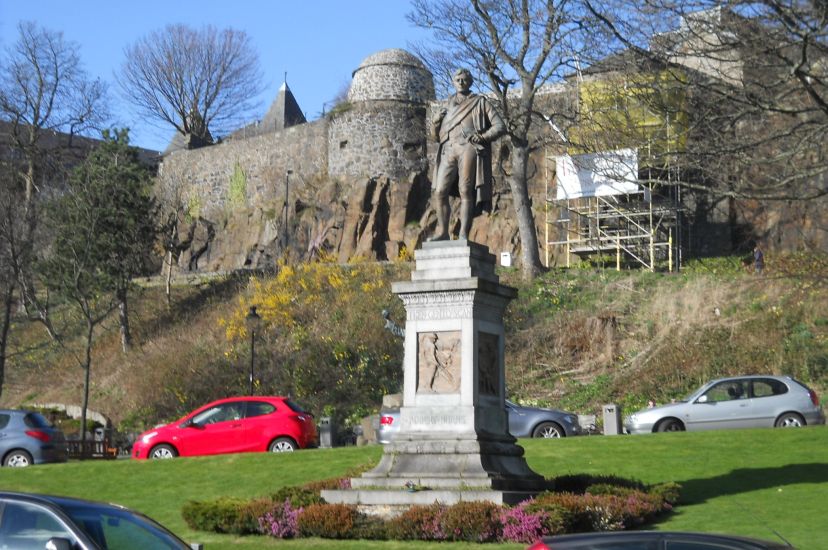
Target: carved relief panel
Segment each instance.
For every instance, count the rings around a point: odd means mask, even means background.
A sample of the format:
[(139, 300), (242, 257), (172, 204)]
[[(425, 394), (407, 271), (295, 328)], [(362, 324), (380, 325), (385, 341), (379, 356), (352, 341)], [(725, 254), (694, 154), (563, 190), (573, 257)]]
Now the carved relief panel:
[(458, 393), (460, 389), (461, 373), (461, 331), (442, 331), (440, 332), (424, 332), (418, 334), (418, 343), (417, 368), (418, 376), (417, 393), (442, 394)]

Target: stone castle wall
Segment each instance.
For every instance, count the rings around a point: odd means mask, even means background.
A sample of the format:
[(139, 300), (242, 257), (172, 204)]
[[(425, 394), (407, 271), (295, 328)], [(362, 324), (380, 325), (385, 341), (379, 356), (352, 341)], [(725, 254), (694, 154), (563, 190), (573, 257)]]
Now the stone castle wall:
[[(284, 130), (242, 139), (233, 139), (201, 149), (176, 151), (165, 157), (160, 172), (162, 182), (176, 178), (183, 183), (185, 199), (190, 206), (196, 205), (198, 210), (194, 215), (206, 215), (227, 209), (228, 203), (241, 198), (235, 194), (243, 191), (247, 204), (266, 204), (282, 198), (283, 182), (287, 170), (292, 170), (292, 179), (307, 180), (327, 171), (328, 155), (328, 120), (322, 119), (311, 123), (295, 126)], [(238, 165), (244, 175), (244, 189), (232, 190), (232, 181)]]
[(339, 114), (331, 120), (328, 141), (329, 155), (328, 174), (332, 177), (353, 178), (386, 176), (396, 180), (407, 177), (413, 172), (421, 172), (427, 170), (425, 121), (426, 109), (422, 106), (402, 103), (394, 101), (358, 102), (347, 111)]

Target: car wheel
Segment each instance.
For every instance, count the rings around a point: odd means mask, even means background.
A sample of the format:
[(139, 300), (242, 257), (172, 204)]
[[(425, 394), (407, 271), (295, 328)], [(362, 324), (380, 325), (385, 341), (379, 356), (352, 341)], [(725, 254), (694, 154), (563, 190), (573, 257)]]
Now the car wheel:
[(805, 421), (799, 414), (793, 413), (785, 413), (778, 418), (775, 424), (775, 427), (801, 427), (805, 425)]
[(32, 456), (28, 452), (21, 450), (15, 450), (8, 454), (4, 460), (3, 465), (9, 467), (27, 467), (33, 464)]
[(166, 444), (161, 444), (152, 448), (149, 454), (149, 459), (171, 459), (177, 457), (178, 455), (177, 451), (171, 446)]
[(296, 450), (296, 445), (290, 438), (282, 437), (275, 440), (270, 444), (269, 449), (270, 452), (278, 453), (279, 452), (291, 452)]
[(558, 438), (565, 437), (565, 432), (558, 424), (551, 422), (543, 422), (534, 429), (532, 435), (533, 438)]
[(657, 425), (657, 432), (678, 432), (686, 430), (683, 425), (679, 420), (670, 418), (662, 421)]

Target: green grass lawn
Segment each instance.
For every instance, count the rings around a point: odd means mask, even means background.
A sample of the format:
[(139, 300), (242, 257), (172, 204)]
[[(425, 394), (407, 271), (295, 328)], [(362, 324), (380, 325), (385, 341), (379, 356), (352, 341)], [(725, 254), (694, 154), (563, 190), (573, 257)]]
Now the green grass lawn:
[[(681, 503), (675, 512), (653, 528), (659, 529), (719, 532), (773, 539), (775, 529), (800, 550), (823, 550), (828, 547), (828, 522), (824, 521), (828, 492), (828, 427), (817, 427), (798, 430), (751, 430), (608, 437), (581, 437), (554, 441), (522, 440), (530, 467), (547, 477), (571, 473), (613, 474), (638, 479), (647, 483), (674, 481), (683, 485)], [(0, 468), (0, 487), (5, 489), (68, 495), (119, 503), (144, 512), (163, 523), (186, 540), (204, 542), (207, 549), (310, 548), (379, 549), (438, 548), (446, 550), (483, 546), (470, 544), (375, 541), (324, 541), (319, 539), (283, 541), (262, 537), (237, 537), (190, 531), (179, 515), (184, 502), (223, 496), (249, 497), (268, 494), (283, 486), (342, 475), (351, 468), (378, 460), (382, 448), (372, 447), (305, 451), (289, 454), (228, 455), (157, 462), (117, 461), (92, 461), (34, 467), (22, 470)], [(523, 548), (513, 544), (497, 548)]]

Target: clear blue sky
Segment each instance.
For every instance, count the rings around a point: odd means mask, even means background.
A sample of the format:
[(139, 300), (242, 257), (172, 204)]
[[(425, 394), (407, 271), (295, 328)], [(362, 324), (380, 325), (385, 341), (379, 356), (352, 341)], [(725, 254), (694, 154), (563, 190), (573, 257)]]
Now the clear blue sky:
[(406, 0), (201, 0), (0, 0), (0, 45), (4, 48), (16, 40), (16, 24), (22, 20), (31, 20), (44, 27), (65, 33), (63, 37), (80, 45), (80, 54), (88, 73), (109, 83), (112, 107), (118, 126), (130, 126), (133, 144), (151, 149), (164, 150), (174, 130), (137, 120), (118, 94), (112, 75), (122, 66), (124, 48), (146, 34), (172, 23), (184, 23), (195, 27), (210, 24), (218, 28), (232, 27), (247, 32), (260, 57), (266, 88), (262, 95), (258, 118), (262, 117), (277, 93), (286, 72), (288, 85), (308, 119), (318, 118), (325, 102), (332, 100), (350, 82), (351, 74), (368, 55), (387, 48), (406, 48), (410, 43), (428, 38), (426, 32), (411, 26), (405, 18), (411, 7)]

